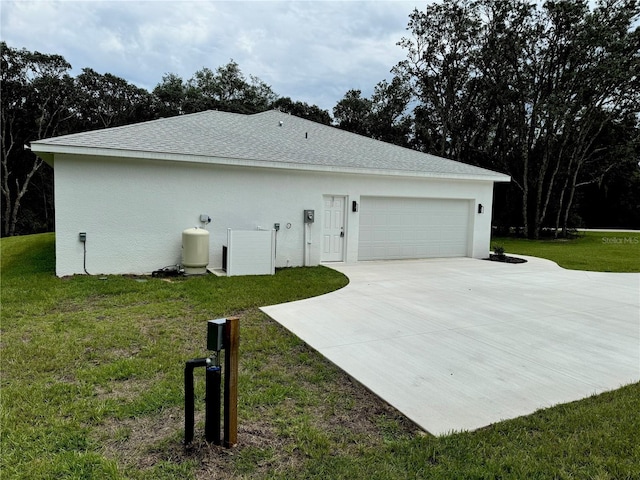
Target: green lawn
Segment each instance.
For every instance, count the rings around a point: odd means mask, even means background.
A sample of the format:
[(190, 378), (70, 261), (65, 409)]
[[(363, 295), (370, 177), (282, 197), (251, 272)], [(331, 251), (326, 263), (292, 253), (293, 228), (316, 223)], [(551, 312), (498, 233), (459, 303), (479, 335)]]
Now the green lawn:
[[(126, 276), (55, 278), (54, 273), (54, 235), (48, 234), (2, 239), (1, 303), (1, 479), (190, 479), (194, 478), (321, 479), (487, 479), (492, 478), (640, 479), (640, 384), (494, 425), (473, 433), (455, 433), (438, 439), (420, 431), (405, 418), (263, 314), (256, 307), (324, 293), (346, 285), (343, 275), (322, 267), (279, 270), (275, 276), (218, 278), (213, 276), (167, 280)], [(185, 360), (206, 355), (206, 320), (235, 314), (241, 316), (241, 352), (239, 392), (239, 446), (230, 451), (203, 442), (203, 376), (196, 377), (197, 406), (196, 440), (190, 449), (183, 448), (183, 369)], [(370, 360), (390, 369), (393, 362), (381, 352), (379, 357)]]
[(567, 269), (613, 272), (640, 272), (640, 233), (619, 232), (581, 232), (577, 238), (569, 240), (532, 240), (509, 237), (492, 237), (491, 247), (503, 246), (506, 253), (534, 256), (550, 259)]

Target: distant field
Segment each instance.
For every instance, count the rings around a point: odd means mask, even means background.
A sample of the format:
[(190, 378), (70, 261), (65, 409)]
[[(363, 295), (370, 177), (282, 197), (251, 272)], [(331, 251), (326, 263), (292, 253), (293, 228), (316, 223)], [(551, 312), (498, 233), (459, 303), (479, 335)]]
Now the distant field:
[(577, 238), (569, 240), (562, 239), (558, 240), (546, 239), (532, 240), (508, 237), (493, 237), (491, 243), (492, 250), (495, 246), (503, 246), (507, 254), (519, 254), (544, 258), (557, 262), (562, 268), (581, 270), (611, 272), (640, 272), (640, 232), (581, 232)]

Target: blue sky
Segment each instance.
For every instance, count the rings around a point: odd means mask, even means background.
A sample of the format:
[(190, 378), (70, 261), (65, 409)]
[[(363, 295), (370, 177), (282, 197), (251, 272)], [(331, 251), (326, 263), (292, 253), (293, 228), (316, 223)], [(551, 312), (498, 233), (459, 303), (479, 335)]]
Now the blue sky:
[(390, 69), (406, 55), (396, 44), (407, 32), (408, 17), (415, 7), (423, 9), (427, 1), (384, 0), (354, 1), (265, 1), (115, 0), (105, 1), (1, 0), (0, 5), (0, 37), (12, 47), (63, 55), (73, 66), (73, 74), (78, 74), (83, 67), (89, 67), (101, 73), (112, 73), (150, 90), (169, 72), (178, 74), (186, 80), (204, 66), (214, 69), (234, 59), (247, 77), (254, 75), (270, 85), (277, 94), (319, 106), (330, 111), (350, 88), (361, 89), (367, 97), (379, 81), (391, 78)]

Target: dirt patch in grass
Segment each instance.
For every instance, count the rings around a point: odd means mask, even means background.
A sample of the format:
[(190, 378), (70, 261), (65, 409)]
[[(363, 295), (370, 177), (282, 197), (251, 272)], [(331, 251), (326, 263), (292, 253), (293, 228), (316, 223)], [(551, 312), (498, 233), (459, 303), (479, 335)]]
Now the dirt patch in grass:
[(184, 412), (178, 408), (172, 408), (152, 417), (144, 417), (121, 420), (112, 420), (100, 426), (95, 438), (102, 446), (102, 453), (108, 458), (112, 458), (125, 467), (141, 470), (149, 469), (163, 462), (170, 462), (178, 464), (189, 461), (195, 463), (195, 478), (201, 479), (236, 478), (235, 459), (241, 456), (245, 450), (264, 451), (272, 452), (256, 462), (255, 469), (265, 471), (293, 467), (302, 460), (293, 455), (286, 454), (287, 439), (278, 436), (273, 427), (264, 421), (243, 422), (238, 427), (239, 445), (230, 449), (207, 443), (204, 438), (204, 412), (196, 412), (196, 430), (194, 440), (188, 446), (184, 446)]
[[(96, 439), (102, 446), (104, 455), (115, 460), (124, 467), (142, 470), (150, 469), (164, 462), (179, 464), (190, 462), (195, 463), (194, 474), (196, 479), (207, 479), (260, 478), (276, 472), (294, 471), (302, 468), (307, 459), (307, 455), (294, 435), (280, 434), (283, 418), (277, 418), (273, 406), (260, 406), (260, 415), (249, 420), (240, 418), (238, 429), (238, 445), (231, 449), (209, 444), (204, 440), (204, 413), (198, 405), (195, 420), (195, 439), (189, 446), (184, 447), (184, 412), (181, 407), (167, 409), (156, 415), (120, 420), (112, 419), (96, 428)], [(331, 393), (333, 400), (321, 401), (313, 406), (301, 406), (311, 420), (311, 427), (332, 439), (331, 443), (348, 453), (355, 454), (363, 444), (370, 446), (378, 445), (388, 438), (411, 437), (422, 433), (419, 428), (395, 409), (342, 372), (338, 372), (338, 381), (332, 384), (337, 390)]]
[(163, 410), (159, 415), (122, 419), (110, 419), (95, 429), (94, 437), (102, 446), (103, 453), (106, 457), (115, 459), (122, 464), (142, 469), (155, 465), (159, 461), (167, 458), (160, 458), (158, 448), (163, 444), (170, 443), (184, 424), (183, 412), (177, 408)]
[[(286, 438), (278, 436), (273, 428), (266, 422), (255, 421), (238, 425), (238, 432), (239, 444), (231, 449), (207, 444), (202, 437), (198, 439), (185, 451), (185, 455), (197, 461), (197, 466), (194, 477), (199, 480), (212, 479), (247, 478), (242, 476), (242, 471), (250, 471), (253, 477), (263, 476), (266, 472), (271, 472), (294, 469), (304, 462), (304, 457), (292, 449)], [(252, 464), (248, 467), (238, 466), (240, 457), (245, 457), (244, 461)], [(252, 452), (260, 452), (256, 456)]]
[(406, 437), (414, 435), (422, 431), (415, 424), (393, 407), (368, 390), (362, 385), (344, 374), (340, 374), (344, 377), (340, 381), (341, 386), (339, 394), (345, 398), (349, 399), (349, 407), (335, 409), (332, 414), (323, 416), (321, 423), (327, 430), (338, 432), (348, 430), (351, 435), (369, 438), (376, 443), (381, 442), (387, 437)]
[(101, 401), (110, 400), (127, 401), (131, 401), (137, 398), (151, 387), (158, 378), (154, 379), (131, 379), (110, 381), (107, 386), (102, 386), (96, 385), (95, 388), (96, 398)]

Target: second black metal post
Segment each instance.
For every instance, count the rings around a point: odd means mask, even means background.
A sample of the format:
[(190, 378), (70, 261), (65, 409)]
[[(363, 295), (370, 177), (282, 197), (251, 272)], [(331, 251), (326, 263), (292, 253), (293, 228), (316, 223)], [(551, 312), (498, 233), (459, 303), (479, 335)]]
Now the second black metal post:
[(212, 442), (216, 445), (221, 445), (221, 403), (220, 399), (221, 387), (221, 366), (208, 366), (206, 369), (206, 389), (205, 424), (205, 437), (207, 442)]

